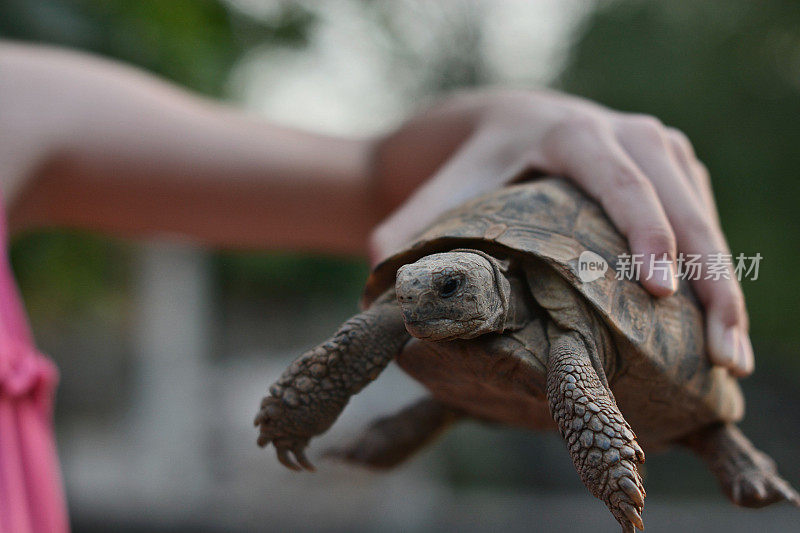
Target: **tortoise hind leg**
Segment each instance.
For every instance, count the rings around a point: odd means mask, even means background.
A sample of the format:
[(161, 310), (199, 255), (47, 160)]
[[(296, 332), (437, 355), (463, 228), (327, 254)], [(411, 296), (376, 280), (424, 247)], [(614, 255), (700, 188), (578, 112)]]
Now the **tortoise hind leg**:
[(800, 506), (800, 497), (787, 481), (779, 476), (775, 463), (771, 458), (756, 448), (734, 424), (716, 424), (685, 437), (683, 442), (703, 459), (717, 479), (722, 489), (733, 503), (741, 506), (758, 508), (777, 502), (786, 500)]
[(620, 412), (612, 395), (599, 376), (591, 361), (586, 345), (576, 332), (563, 332), (551, 324), (548, 333), (551, 344), (547, 365), (547, 394), (551, 412), (567, 445), (575, 467), (585, 485), (594, 496), (604, 501), (625, 532), (634, 532), (634, 526), (643, 529), (642, 514), (645, 492), (636, 464), (644, 461), (644, 454), (635, 439), (634, 434)]
[(447, 428), (462, 417), (461, 413), (428, 396), (392, 415), (378, 419), (371, 423), (357, 439), (341, 448), (330, 450), (324, 455), (347, 462), (375, 469), (387, 469), (395, 467), (409, 458), (435, 439)]

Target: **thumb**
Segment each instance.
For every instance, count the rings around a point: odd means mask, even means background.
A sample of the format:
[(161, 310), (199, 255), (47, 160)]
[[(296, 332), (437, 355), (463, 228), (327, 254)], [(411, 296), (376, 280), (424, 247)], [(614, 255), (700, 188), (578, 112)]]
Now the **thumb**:
[(528, 166), (521, 162), (514, 166), (503, 160), (496, 142), (489, 134), (479, 132), (469, 138), (441, 168), (409, 197), (401, 206), (375, 227), (369, 238), (368, 247), (370, 264), (374, 266), (403, 248), (411, 240), (444, 213), (468, 200), (512, 181)]

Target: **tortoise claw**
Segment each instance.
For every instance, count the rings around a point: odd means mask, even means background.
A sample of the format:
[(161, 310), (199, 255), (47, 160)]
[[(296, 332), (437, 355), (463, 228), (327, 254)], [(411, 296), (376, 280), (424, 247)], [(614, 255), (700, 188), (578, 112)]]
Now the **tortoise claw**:
[(304, 469), (311, 472), (315, 471), (315, 468), (311, 462), (310, 462), (305, 454), (304, 447), (301, 445), (296, 445), (292, 450), (296, 460)]
[(614, 516), (623, 528), (623, 531), (633, 531), (634, 526), (642, 531), (644, 527), (642, 516), (643, 506), (646, 493), (634, 464), (627, 464), (623, 462), (611, 468), (607, 473), (610, 492), (606, 495), (606, 503)]
[(751, 470), (741, 473), (734, 481), (731, 488), (731, 499), (738, 505), (748, 507), (759, 508), (780, 501), (784, 500), (800, 507), (800, 495), (782, 478), (773, 470)]
[(291, 470), (296, 471), (300, 471), (304, 470), (311, 471), (315, 471), (313, 464), (309, 461), (305, 453), (304, 449), (306, 445), (305, 442), (294, 442), (283, 440), (273, 441), (276, 450), (276, 454), (279, 462)]
[(641, 507), (644, 505), (644, 495), (635, 482), (628, 477), (622, 477), (618, 483), (627, 496), (632, 499), (636, 506)]
[[(261, 403), (261, 408), (254, 420), (254, 424), (260, 427), (260, 432), (257, 443), (260, 447), (264, 447), (271, 443), (275, 446), (277, 458), (281, 464), (294, 471), (299, 471), (303, 470), (314, 471), (314, 467), (306, 456), (304, 450), (308, 442), (308, 437), (298, 435), (296, 430), (291, 430), (292, 426), (287, 425), (287, 421), (291, 421), (291, 408), (283, 404), (282, 400), (268, 395)], [(293, 455), (293, 459), (289, 452)]]
[(627, 503), (620, 503), (620, 507), (625, 515), (631, 523), (639, 529), (642, 530), (644, 529), (644, 525), (640, 514), (634, 507)]
[(288, 449), (276, 445), (276, 454), (279, 462), (291, 470), (296, 471), (300, 471), (301, 467), (291, 460), (288, 454)]

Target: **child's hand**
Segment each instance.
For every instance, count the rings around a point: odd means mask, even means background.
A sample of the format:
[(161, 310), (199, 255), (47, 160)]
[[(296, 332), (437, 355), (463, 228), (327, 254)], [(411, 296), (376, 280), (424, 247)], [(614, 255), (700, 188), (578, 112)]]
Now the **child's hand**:
[[(675, 290), (674, 276), (649, 276), (649, 257), (676, 259), (676, 253), (701, 254), (705, 260), (714, 253), (730, 253), (718, 220), (707, 170), (697, 158), (686, 136), (649, 116), (621, 113), (575, 97), (550, 92), (506, 91), (463, 95), (452, 98), (410, 119), (402, 127), (376, 144), (374, 152), (374, 176), (391, 207), (410, 194), (410, 198), (378, 226), (370, 239), (373, 262), (387, 256), (446, 210), (467, 199), (507, 183), (527, 167), (569, 178), (600, 202), (619, 230), (627, 237), (632, 254), (643, 254), (642, 285), (655, 296), (669, 295)], [(754, 362), (743, 295), (732, 274), (729, 279), (693, 281), (693, 287), (706, 309), (710, 358), (714, 363), (727, 367), (739, 377), (752, 373)], [(420, 179), (430, 177), (417, 189)]]

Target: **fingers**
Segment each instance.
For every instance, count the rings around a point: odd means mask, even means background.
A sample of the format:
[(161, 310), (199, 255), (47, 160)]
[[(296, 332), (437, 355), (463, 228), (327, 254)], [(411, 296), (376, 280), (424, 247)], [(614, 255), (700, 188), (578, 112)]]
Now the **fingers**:
[[(701, 279), (694, 282), (694, 287), (707, 311), (707, 333), (709, 341), (709, 349), (712, 362), (729, 368), (734, 375), (741, 377), (748, 375), (754, 371), (754, 354), (748, 332), (749, 323), (742, 291), (737, 279), (731, 273), (730, 280), (721, 279), (717, 281)], [(715, 236), (715, 240), (722, 243), (721, 249), (727, 253), (728, 249), (721, 227), (707, 168), (696, 158), (691, 144), (684, 134), (672, 128), (667, 128), (667, 136), (672, 153), (688, 177), (690, 183), (694, 184), (706, 210), (707, 224)]]
[[(656, 296), (672, 295), (676, 287), (674, 261), (676, 254), (676, 243), (673, 231), (657, 193), (647, 176), (619, 143), (610, 129), (595, 121), (582, 119), (555, 129), (548, 138), (549, 163), (559, 172), (569, 176), (591, 195), (601, 203), (617, 228), (627, 237), (632, 254), (641, 254), (644, 259), (640, 279), (645, 288)], [(661, 262), (661, 268), (653, 268)]]
[[(668, 129), (651, 117), (625, 115), (610, 127), (608, 123), (584, 116), (562, 123), (551, 131), (545, 151), (551, 170), (570, 177), (601, 203), (618, 229), (627, 237), (632, 254), (640, 254), (644, 258), (640, 279), (643, 286), (656, 296), (670, 295), (675, 289), (675, 261), (677, 248), (684, 254), (699, 255), (706, 261), (715, 254), (730, 254), (719, 224), (707, 172), (699, 161), (685, 136), (676, 130)], [(738, 377), (753, 372), (754, 358), (747, 330), (747, 319), (742, 292), (730, 268), (725, 278), (693, 280), (693, 286), (706, 309), (709, 352), (712, 362), (726, 367)]]
[[(623, 121), (617, 129), (619, 141), (650, 180), (658, 195), (675, 235), (678, 247), (684, 254), (701, 256), (707, 265), (712, 257), (729, 257), (730, 252), (718, 223), (707, 175), (702, 173), (702, 165), (695, 163), (693, 150), (684, 136), (675, 130), (668, 131), (651, 118), (632, 117)], [(729, 264), (726, 275), (716, 279), (706, 279), (705, 273), (692, 281), (695, 290), (706, 309), (709, 354), (713, 362), (726, 367), (737, 376), (743, 376), (753, 372), (754, 358), (747, 330), (747, 318), (742, 291)]]
[(674, 128), (666, 127), (666, 139), (670, 153), (682, 170), (683, 175), (687, 177), (690, 184), (697, 193), (714, 222), (719, 226), (719, 220), (716, 205), (714, 201), (708, 170), (702, 162), (698, 160), (690, 141), (684, 133)]
[(712, 362), (729, 368), (734, 375), (741, 377), (751, 374), (754, 368), (754, 353), (749, 336), (743, 296), (737, 282), (734, 277), (730, 280), (699, 280), (693, 284), (695, 291), (706, 309), (708, 346)]

